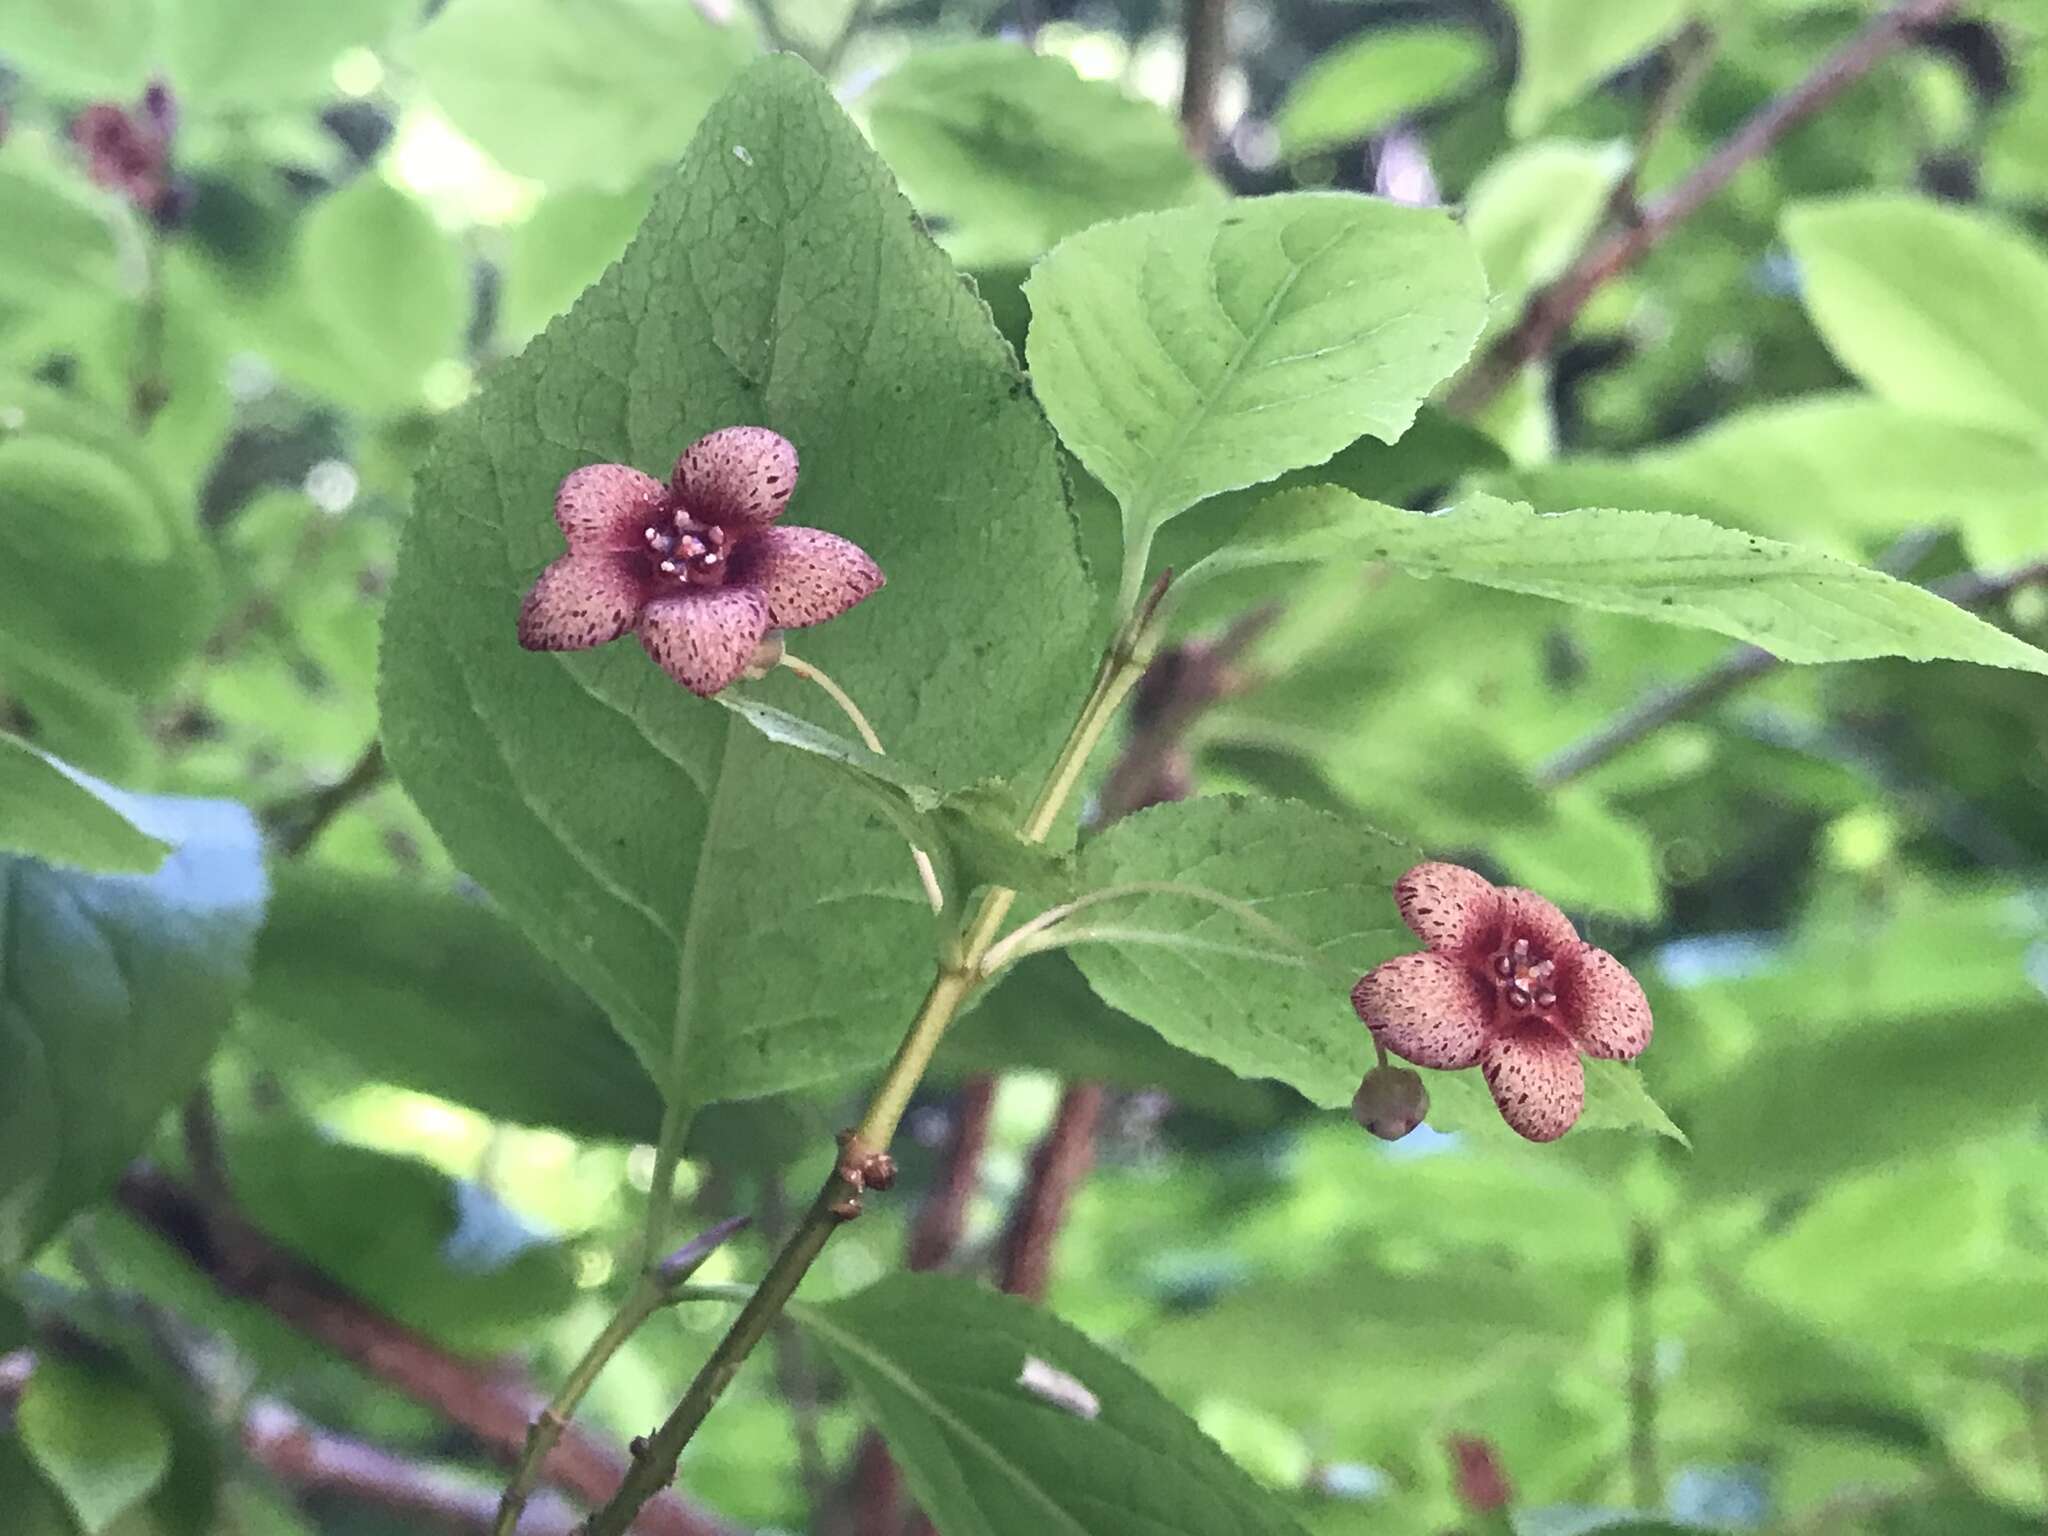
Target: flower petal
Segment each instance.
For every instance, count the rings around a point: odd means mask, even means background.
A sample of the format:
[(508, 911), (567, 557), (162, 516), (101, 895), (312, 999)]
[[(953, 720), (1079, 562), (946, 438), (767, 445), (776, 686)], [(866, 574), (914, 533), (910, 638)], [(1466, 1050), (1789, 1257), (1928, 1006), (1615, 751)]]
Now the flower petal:
[(796, 484), (799, 462), (794, 446), (772, 430), (754, 425), (716, 430), (694, 443), (678, 458), (671, 485), (686, 509), (700, 521), (725, 526), (764, 526), (781, 515)]
[(1500, 887), (1506, 931), (1503, 938), (1518, 937), (1530, 939), (1533, 947), (1546, 956), (1552, 957), (1581, 942), (1575, 927), (1559, 908), (1547, 899), (1523, 887)]
[(1559, 999), (1558, 1017), (1585, 1054), (1604, 1059), (1633, 1059), (1649, 1045), (1653, 1026), (1650, 1008), (1642, 987), (1626, 967), (1608, 952), (1582, 943), (1561, 955), (1555, 984)]
[(1411, 868), (1395, 884), (1394, 895), (1403, 922), (1433, 950), (1455, 952), (1491, 948), (1503, 913), (1499, 890), (1471, 869), (1444, 862), (1427, 862)]
[(518, 620), (518, 642), (528, 650), (561, 651), (587, 649), (615, 640), (632, 628), (647, 596), (643, 562), (633, 555), (572, 553), (555, 561), (544, 570), (526, 596)]
[(757, 590), (728, 586), (660, 597), (646, 605), (639, 626), (640, 638), (649, 655), (679, 683), (697, 695), (709, 697), (735, 682), (744, 672), (769, 626), (766, 602)]
[(808, 627), (838, 616), (881, 587), (885, 579), (877, 564), (854, 542), (822, 530), (798, 527), (768, 528), (743, 540), (733, 559), (731, 581), (760, 590), (768, 604), (771, 624), (778, 628)]
[(1493, 1036), (1486, 1042), (1481, 1063), (1483, 1075), (1503, 1118), (1512, 1129), (1530, 1141), (1545, 1142), (1557, 1139), (1572, 1127), (1583, 1109), (1584, 1073), (1577, 1049), (1564, 1035), (1544, 1024), (1534, 1023), (1509, 1033)]
[(1357, 1014), (1387, 1050), (1419, 1066), (1441, 1069), (1467, 1068), (1479, 1062), (1492, 1009), (1491, 990), (1463, 964), (1433, 950), (1391, 958), (1356, 983), (1350, 996)]
[(659, 480), (621, 464), (598, 464), (581, 467), (565, 477), (557, 489), (554, 515), (572, 553), (626, 552), (644, 549), (644, 532), (660, 513), (664, 489)]

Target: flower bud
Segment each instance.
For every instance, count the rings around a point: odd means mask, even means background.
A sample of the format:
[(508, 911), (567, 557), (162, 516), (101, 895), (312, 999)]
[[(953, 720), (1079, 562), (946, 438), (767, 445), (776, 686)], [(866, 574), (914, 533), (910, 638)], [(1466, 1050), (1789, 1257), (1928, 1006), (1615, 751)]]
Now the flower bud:
[(1408, 1135), (1424, 1120), (1429, 1108), (1428, 1094), (1419, 1074), (1409, 1069), (1382, 1064), (1368, 1072), (1354, 1098), (1352, 1106), (1353, 1119), (1374, 1136), (1386, 1141), (1396, 1141)]
[(1453, 1464), (1454, 1482), (1458, 1498), (1469, 1512), (1476, 1515), (1486, 1515), (1506, 1510), (1512, 1499), (1512, 1488), (1494, 1446), (1487, 1439), (1453, 1434), (1448, 1440), (1447, 1447)]

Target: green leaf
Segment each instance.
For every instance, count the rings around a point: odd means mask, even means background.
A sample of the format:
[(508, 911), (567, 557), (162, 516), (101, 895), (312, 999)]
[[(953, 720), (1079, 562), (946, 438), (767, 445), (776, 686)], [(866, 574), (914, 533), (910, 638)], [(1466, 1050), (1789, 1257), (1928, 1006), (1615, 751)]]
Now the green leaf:
[(102, 410), (37, 383), (0, 377), (0, 440), (61, 440), (74, 452), (104, 460), (97, 482), (121, 481), (120, 501), (135, 537), (96, 541), (75, 523), (82, 508), (67, 504), (63, 519), (52, 519), (47, 480), (0, 477), (0, 663), (31, 676), (30, 688), (101, 695), (108, 690), (146, 699), (161, 690), (205, 639), (213, 621), (219, 583), (213, 556), (199, 532), (190, 500), (174, 489), (132, 438)]
[(1471, 83), (1486, 67), (1491, 56), (1482, 38), (1468, 30), (1444, 26), (1377, 26), (1320, 55), (1287, 89), (1274, 119), (1284, 154), (1292, 158), (1361, 141), (1382, 132)]
[(943, 1531), (989, 1536), (1124, 1536), (1140, 1530), (1187, 1536), (1300, 1536), (1300, 1528), (1281, 1503), (1258, 1487), (1179, 1411), (1129, 1367), (1047, 1312), (1014, 1298), (997, 1296), (962, 1278), (905, 1274), (830, 1306), (791, 1308), (854, 1385), (905, 1473), (917, 1501)]
[(193, 109), (209, 114), (325, 101), (335, 93), (331, 65), (348, 48), (377, 47), (416, 9), (411, 0), (326, 0), (313, 7), (280, 6), (269, 0), (181, 0), (167, 9), (164, 42), (171, 81)]
[(315, 205), (301, 227), (294, 282), (277, 293), (269, 313), (272, 346), (279, 369), (359, 411), (383, 414), (417, 407), (426, 370), (459, 352), (469, 309), (467, 279), (458, 253), (426, 207), (374, 172), (365, 172)]
[(451, 0), (416, 38), (411, 58), (428, 93), (452, 122), (507, 169), (555, 187), (579, 185), (622, 191), (681, 151), (711, 103), (753, 53), (752, 39), (741, 25), (712, 23), (697, 6), (659, 0)]
[(377, 1309), (460, 1353), (481, 1354), (518, 1346), (567, 1308), (575, 1293), (567, 1247), (529, 1227), (486, 1189), (451, 1177), (419, 1160), (332, 1140), (305, 1122), (286, 1121), (230, 1136), (225, 1153), (237, 1201), (256, 1226)]
[(147, 873), (160, 867), (169, 845), (141, 831), (101, 794), (95, 782), (73, 771), (18, 738), (0, 732), (0, 854), (14, 853), (99, 874)]
[(280, 868), (257, 950), (241, 1036), (264, 1062), (301, 1083), (309, 1077), (343, 1090), (365, 1080), (384, 1080), (472, 1106), (494, 1119), (554, 1126), (581, 1136), (651, 1142), (660, 1121), (660, 1097), (643, 1069), (594, 1004), (482, 901), (453, 892), (290, 865)]
[(561, 312), (618, 257), (647, 214), (652, 188), (641, 183), (618, 193), (578, 187), (550, 192), (529, 217), (508, 235), (503, 280), (496, 315), (500, 340), (509, 346), (521, 346)]
[(265, 887), (256, 827), (243, 808), (221, 802), (135, 796), (104, 789), (106, 801), (144, 834), (170, 844), (173, 851), (153, 875), (95, 875), (52, 868), (28, 857), (0, 856), (0, 1074), (11, 1115), (26, 1113), (51, 1131), (46, 1141), (0, 1133), (0, 1264), (18, 1264), (80, 1206), (96, 1201), (149, 1134), (162, 1110), (184, 1098), (216, 1045), (247, 979), (250, 949), (262, 909)]
[[(160, 0), (9, 0), (5, 49), (10, 65), (22, 71), (38, 88), (70, 95), (127, 95), (141, 90), (153, 66)], [(10, 244), (30, 247), (35, 241), (17, 241)]]
[(1535, 288), (1563, 273), (1601, 222), (1616, 183), (1629, 164), (1629, 149), (1622, 143), (1594, 144), (1554, 138), (1523, 145), (1493, 161), (1472, 185), (1465, 202), (1467, 228), (1477, 248), (1495, 298), (1494, 317), (1498, 325), (1511, 324), (1523, 299)]
[[(105, 204), (59, 165), (32, 155), (23, 147), (10, 145), (0, 150), (0, 227), (36, 231), (33, 239), (16, 238), (0, 246), (0, 302), (38, 310), (82, 294), (109, 293), (119, 286), (114, 227)], [(24, 19), (17, 10), (10, 13), (9, 54), (14, 53), (14, 27)]]
[(111, 1363), (46, 1354), (38, 1363), (17, 1411), (16, 1426), (23, 1445), (39, 1470), (58, 1489), (88, 1536), (95, 1536), (159, 1485), (171, 1463), (170, 1432), (142, 1387)]
[[(931, 920), (900, 838), (818, 758), (766, 740), (744, 720), (677, 690), (629, 640), (589, 654), (523, 653), (511, 632), (523, 590), (563, 546), (549, 511), (560, 478), (583, 463), (619, 460), (661, 473), (698, 434), (737, 422), (765, 422), (795, 442), (804, 464), (790, 518), (854, 537), (888, 572), (889, 587), (844, 617), (804, 634), (801, 650), (851, 692), (890, 749), (946, 793), (1050, 760), (1086, 676), (1091, 602), (1064, 503), (1054, 443), (986, 312), (928, 239), (824, 84), (793, 58), (759, 63), (713, 112), (621, 262), (447, 423), (421, 478), (384, 625), (384, 737), (394, 767), (455, 858), (606, 1013), (661, 1082), (679, 1022), (694, 1101), (761, 1095), (837, 1077), (886, 1057), (930, 973)], [(778, 673), (743, 696), (790, 719), (838, 719), (812, 686)]]
[(1509, 0), (1520, 32), (1521, 62), (1509, 103), (1509, 125), (1518, 138), (1535, 132), (1554, 114), (1677, 30), (1694, 8), (1693, 0)]
[(2037, 436), (2048, 426), (2048, 260), (2021, 231), (1986, 213), (1899, 195), (1868, 195), (1792, 206), (1783, 217), (1783, 233), (1800, 265), (1807, 309), (1836, 357), (1875, 392), (1909, 410)]
[[(1276, 1078), (1322, 1106), (1348, 1105), (1371, 1058), (1371, 1044), (1349, 1003), (1348, 988), (1368, 968), (1410, 944), (1404, 933), (1390, 926), (1392, 880), (1415, 861), (1415, 852), (1341, 817), (1293, 802), (1209, 797), (1148, 809), (1115, 824), (1084, 846), (1076, 862), (1077, 885), (1084, 891), (1137, 883), (1170, 882), (1206, 887), (1249, 905), (1263, 923), (1190, 896), (1160, 892), (1107, 902), (1078, 913), (1070, 953), (1104, 1002), (1152, 1026), (1171, 1043), (1219, 1062), (1243, 1078)], [(1297, 942), (1275, 939), (1270, 923)]]
[(1423, 398), (1465, 359), (1484, 319), (1485, 286), (1468, 240), (1446, 214), (1343, 194), (1299, 193), (1147, 215), (1088, 230), (1065, 241), (1035, 268), (1025, 288), (1033, 311), (1027, 349), (1034, 386), (1063, 441), (1122, 504), (1127, 546), (1141, 547), (1157, 526), (1205, 498), (1326, 459), (1366, 432), (1390, 443), (1409, 427)]
[(914, 51), (862, 98), (874, 142), (919, 208), (946, 221), (945, 244), (964, 266), (1029, 261), (1063, 238), (1100, 221), (1215, 197), (1215, 183), (1185, 147), (1174, 122), (1157, 105), (1127, 96), (1113, 83), (1082, 79), (1069, 62), (1009, 42), (979, 41)]
[(1273, 499), (1254, 534), (1208, 558), (1182, 579), (1184, 589), (1238, 567), (1312, 564), (1335, 558), (1379, 559), (1419, 576), (1443, 576), (1602, 610), (1713, 630), (1760, 646), (1789, 662), (1814, 662), (1896, 655), (1918, 660), (1951, 659), (2048, 674), (2048, 655), (1924, 590), (1814, 551), (1722, 528), (1703, 519), (1669, 513), (1592, 509), (1545, 516), (1480, 493), (1434, 515), (1396, 510), (1331, 487), (1285, 493)]

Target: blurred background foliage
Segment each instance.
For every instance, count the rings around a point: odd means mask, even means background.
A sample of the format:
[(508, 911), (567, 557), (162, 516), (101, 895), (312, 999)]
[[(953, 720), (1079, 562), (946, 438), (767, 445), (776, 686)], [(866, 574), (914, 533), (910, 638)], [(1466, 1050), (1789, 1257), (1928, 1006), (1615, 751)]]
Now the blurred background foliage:
[[(9, 731), (131, 791), (241, 801), (268, 827), (270, 896), (236, 1023), (207, 1066), (216, 1124), (162, 1127), (152, 1154), (202, 1186), (217, 1159), (246, 1218), (339, 1284), (444, 1348), (553, 1382), (607, 1315), (630, 1262), (659, 1104), (600, 1014), (467, 887), (374, 755), (377, 619), (414, 468), (444, 416), (617, 256), (710, 100), (765, 46), (797, 49), (824, 71), (1016, 343), (1024, 269), (1058, 239), (1102, 219), (1226, 194), (1328, 186), (1452, 203), (1483, 251), (1504, 330), (1524, 299), (1870, 19), (1854, 0), (1194, 0), (1227, 27), (1211, 155), (1191, 157), (1175, 120), (1187, 17), (1152, 0), (755, 0), (7, 0), (0, 7), (0, 702)], [(2048, 963), (2039, 883), (2048, 860), (2048, 699), (2022, 673), (1888, 662), (1777, 672), (1581, 773), (1552, 756), (1724, 654), (1713, 637), (1391, 574), (1335, 570), (1296, 591), (1186, 743), (1193, 786), (1304, 795), (1553, 895), (1650, 983), (1660, 1026), (1643, 1075), (1691, 1143), (1583, 1132), (1552, 1148), (1426, 1132), (1388, 1149), (1270, 1084), (1239, 1082), (1096, 1003), (1063, 957), (1034, 959), (962, 1026), (914, 1119), (901, 1191), (832, 1245), (814, 1285), (844, 1293), (896, 1267), (953, 1125), (996, 1073), (989, 1138), (953, 1264), (988, 1266), (1067, 1076), (1107, 1083), (1095, 1163), (1060, 1233), (1050, 1304), (1147, 1373), (1317, 1533), (1432, 1534), (1461, 1524), (1446, 1437), (1483, 1437), (1512, 1477), (1523, 1536), (1608, 1528), (1630, 1507), (1689, 1529), (1996, 1535), (2048, 1519)], [(1536, 503), (1684, 509), (1933, 580), (2048, 554), (2048, 351), (2022, 356), (2003, 396), (1944, 385), (1939, 360), (1996, 335), (2048, 339), (2048, 6), (1963, 4), (1745, 169), (1471, 425), (1433, 410), (1396, 449), (1362, 441), (1320, 476), (1418, 508), (1465, 479)], [(277, 1482), (219, 1427), (256, 1394), (484, 1488), (491, 1449), (214, 1280), (129, 1200), (83, 1213), (0, 1304), (0, 1352), (35, 1338), (45, 1361), (0, 1447), (0, 1506), (17, 1532), (401, 1532), (425, 1517)], [(690, 1496), (753, 1528), (826, 1530), (859, 1415), (820, 1362), (789, 1352), (748, 1372), (684, 1464)], [(830, 1092), (709, 1111), (684, 1172), (696, 1213), (761, 1218), (703, 1277), (753, 1274), (846, 1106)], [(660, 1315), (597, 1386), (588, 1415), (621, 1437), (654, 1422), (725, 1319), (692, 1307)], [(1815, 302), (1814, 273), (1877, 250), (1899, 261), (1904, 308), (1844, 316)], [(1212, 549), (1253, 503), (1226, 495), (1167, 531), (1181, 557)], [(1084, 544), (1113, 573), (1114, 509), (1073, 466)], [(1869, 361), (1858, 336), (1934, 336), (1897, 366)], [(2039, 643), (2048, 611), (2033, 589), (2005, 616)], [(80, 127), (96, 102), (125, 114), (110, 138)], [(35, 1129), (0, 1121), (0, 1158)]]

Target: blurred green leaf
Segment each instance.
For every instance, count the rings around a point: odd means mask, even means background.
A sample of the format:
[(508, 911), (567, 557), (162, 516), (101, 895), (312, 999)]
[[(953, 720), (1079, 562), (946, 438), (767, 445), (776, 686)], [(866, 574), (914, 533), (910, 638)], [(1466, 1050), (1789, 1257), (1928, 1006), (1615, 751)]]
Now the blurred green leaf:
[(482, 901), (449, 891), (294, 866), (281, 866), (257, 949), (242, 1033), (265, 1061), (345, 1087), (366, 1079), (388, 1081), (472, 1106), (492, 1118), (559, 1127), (576, 1135), (651, 1142), (660, 1120), (660, 1098), (646, 1073), (598, 1009)]
[(72, 1211), (99, 1198), (166, 1108), (185, 1097), (214, 1048), (248, 979), (248, 960), (266, 892), (256, 828), (243, 808), (218, 802), (144, 797), (103, 789), (108, 804), (146, 835), (170, 844), (173, 852), (153, 875), (93, 875), (52, 868), (29, 858), (0, 857), (0, 921), (8, 935), (0, 975), (0, 1052), (9, 1114), (45, 1128), (41, 1136), (0, 1135), (0, 1266), (18, 1263), (49, 1237)]
[(942, 1528), (1001, 1536), (1036, 1536), (1052, 1526), (1082, 1536), (1116, 1536), (1141, 1528), (1192, 1536), (1299, 1536), (1299, 1527), (1282, 1506), (1241, 1471), (1198, 1428), (1130, 1368), (1053, 1316), (1018, 1299), (993, 1295), (963, 1278), (904, 1274), (830, 1306), (792, 1308), (861, 1395), (922, 1506)]
[(348, 48), (377, 48), (418, 9), (412, 0), (324, 0), (310, 7), (282, 6), (270, 0), (181, 0), (161, 9), (165, 24), (159, 45), (167, 55), (170, 80), (185, 99), (188, 110), (207, 114), (280, 107), (326, 100), (336, 92), (330, 66)]
[(142, 88), (154, 61), (159, 0), (10, 0), (4, 50), (10, 61), (31, 75), (43, 87), (68, 94), (125, 95)]
[(522, 346), (558, 315), (619, 256), (646, 217), (652, 194), (650, 186), (636, 185), (619, 192), (573, 187), (548, 193), (531, 215), (508, 235), (497, 313), (499, 339), (508, 347)]
[(159, 868), (170, 847), (139, 829), (86, 778), (13, 736), (0, 732), (0, 853), (27, 855), (41, 861), (100, 874), (147, 873)]
[(33, 1462), (61, 1493), (87, 1536), (95, 1536), (148, 1495), (170, 1469), (170, 1434), (144, 1390), (111, 1361), (76, 1359), (60, 1354), (41, 1357), (15, 1414), (18, 1433)]
[(586, 185), (619, 192), (681, 151), (712, 101), (740, 71), (755, 47), (743, 24), (711, 22), (696, 5), (665, 0), (451, 0), (416, 38), (411, 58), (429, 95), (454, 124), (507, 169), (555, 187)]
[(921, 211), (944, 221), (943, 242), (964, 266), (1029, 261), (1065, 237), (1098, 222), (1215, 197), (1215, 183), (1185, 148), (1175, 123), (1156, 105), (1127, 96), (1113, 83), (1081, 78), (1070, 63), (1010, 42), (980, 41), (920, 49), (902, 61), (861, 99), (875, 143)]
[[(115, 228), (110, 205), (80, 177), (16, 144), (0, 148), (0, 227), (35, 232), (34, 238), (15, 238), (0, 245), (0, 302), (44, 309), (79, 296), (113, 291), (117, 285)], [(11, 9), (7, 52), (14, 53), (15, 27), (27, 23), (38, 6)], [(69, 6), (69, 0), (51, 0), (52, 6)]]
[(1120, 501), (1129, 546), (1199, 501), (1328, 458), (1365, 432), (1391, 443), (1408, 429), (1424, 396), (1465, 359), (1483, 317), (1483, 278), (1463, 234), (1446, 214), (1347, 195), (1301, 193), (1142, 216), (1070, 237), (1035, 268), (1025, 288), (1033, 310), (1028, 350), (1033, 384), (1064, 443)]
[(1522, 145), (1494, 161), (1474, 183), (1465, 200), (1465, 223), (1481, 258), (1494, 297), (1493, 318), (1498, 327), (1511, 324), (1523, 299), (1534, 289), (1558, 276), (1583, 249), (1587, 238), (1600, 226), (1615, 185), (1629, 165), (1629, 148), (1620, 142), (1601, 144), (1555, 139)]
[(1677, 29), (1695, 8), (1692, 0), (1508, 0), (1520, 32), (1521, 63), (1508, 106), (1509, 123), (1518, 137), (1530, 134), (1609, 75), (1650, 50)]
[(1291, 83), (1274, 118), (1284, 154), (1293, 157), (1360, 141), (1383, 132), (1471, 83), (1485, 68), (1491, 57), (1484, 41), (1474, 32), (1446, 25), (1372, 27), (1319, 57)]
[(2021, 231), (1986, 213), (1899, 195), (1868, 195), (1792, 206), (1783, 217), (1784, 235), (1800, 265), (1806, 307), (1834, 354), (1875, 392), (1905, 409), (2038, 437), (2048, 425), (2048, 259)]
[[(384, 635), (384, 740), (400, 776), (452, 852), (549, 957), (592, 994), (660, 1080), (678, 1024), (688, 1038), (686, 1091), (700, 1103), (823, 1082), (886, 1056), (929, 973), (930, 919), (899, 840), (821, 768), (672, 686), (630, 641), (586, 656), (522, 653), (511, 633), (521, 591), (563, 545), (548, 512), (560, 477), (589, 461), (626, 461), (663, 470), (696, 435), (735, 422), (766, 422), (792, 439), (805, 462), (791, 521), (823, 523), (863, 544), (891, 578), (880, 596), (803, 638), (802, 650), (856, 697), (893, 755), (949, 792), (1051, 757), (1085, 667), (1089, 602), (1050, 438), (985, 311), (918, 229), (875, 158), (808, 68), (783, 58), (759, 64), (712, 115), (624, 260), (449, 424), (421, 481)], [(786, 717), (834, 717), (806, 684), (776, 675), (746, 693)]]

